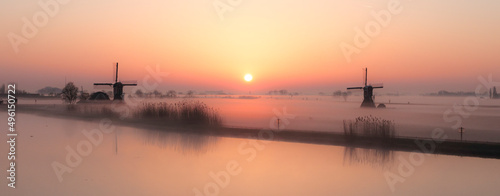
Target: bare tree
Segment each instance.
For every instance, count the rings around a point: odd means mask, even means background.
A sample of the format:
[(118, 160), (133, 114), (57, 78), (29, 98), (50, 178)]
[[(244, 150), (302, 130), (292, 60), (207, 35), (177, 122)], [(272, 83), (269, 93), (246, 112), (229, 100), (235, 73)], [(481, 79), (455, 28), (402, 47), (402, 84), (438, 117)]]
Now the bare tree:
[(143, 94), (142, 90), (138, 89), (139, 90), (136, 90), (135, 94), (137, 95), (135, 96), (142, 97), (143, 97), (144, 93)]
[(177, 97), (177, 94), (175, 90), (169, 90), (166, 94), (167, 97), (172, 98), (173, 98)]
[(342, 92), (342, 96), (345, 102), (346, 100), (347, 102), (347, 99), (352, 93), (348, 91), (344, 92)]
[(190, 98), (194, 97), (194, 91), (193, 90), (189, 90), (189, 92), (188, 90), (185, 97)]
[(156, 90), (155, 89), (153, 93), (154, 97), (161, 97), (162, 93)]
[(62, 94), (62, 98), (67, 102), (70, 104), (72, 104), (76, 102), (77, 97), (78, 89), (73, 83), (74, 82), (68, 82), (64, 88), (63, 87)]
[(80, 94), (79, 99), (82, 100), (88, 100), (90, 96), (90, 94), (86, 92), (82, 92), (84, 91), (80, 92)]

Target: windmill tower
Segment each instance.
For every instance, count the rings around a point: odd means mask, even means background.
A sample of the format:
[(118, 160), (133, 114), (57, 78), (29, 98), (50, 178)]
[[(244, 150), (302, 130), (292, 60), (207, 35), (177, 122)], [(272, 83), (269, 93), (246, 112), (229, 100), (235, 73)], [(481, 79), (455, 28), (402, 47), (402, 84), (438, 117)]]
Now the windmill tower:
[(118, 63), (116, 63), (115, 83), (94, 83), (94, 85), (99, 86), (99, 85), (104, 86), (112, 86), (113, 88), (114, 100), (123, 100), (123, 87), (126, 86), (137, 86), (137, 84), (133, 83), (129, 84), (125, 84), (121, 82), (118, 81)]
[(373, 100), (373, 89), (378, 88), (383, 88), (383, 85), (373, 85), (375, 86), (369, 85), (367, 83), (367, 68), (365, 68), (364, 87), (350, 87), (346, 89), (348, 90), (357, 89), (361, 89), (363, 90), (364, 98), (363, 103), (362, 101), (361, 107), (375, 107), (375, 104)]

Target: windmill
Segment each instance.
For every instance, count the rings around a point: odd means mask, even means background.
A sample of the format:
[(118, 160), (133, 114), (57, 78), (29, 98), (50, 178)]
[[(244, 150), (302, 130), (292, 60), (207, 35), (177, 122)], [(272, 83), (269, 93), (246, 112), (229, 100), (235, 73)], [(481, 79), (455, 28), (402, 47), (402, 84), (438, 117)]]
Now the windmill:
[(367, 83), (367, 68), (365, 68), (364, 87), (351, 87), (347, 88), (347, 90), (356, 89), (361, 89), (363, 90), (364, 98), (363, 103), (362, 101), (361, 107), (375, 107), (375, 104), (373, 100), (373, 89), (378, 88), (383, 88), (383, 85), (373, 85), (375, 86), (369, 85)]
[(125, 84), (121, 82), (118, 81), (118, 63), (116, 63), (115, 83), (94, 83), (95, 86), (100, 86), (98, 85), (105, 86), (113, 86), (114, 101), (115, 100), (122, 100), (123, 98), (123, 87), (126, 86), (137, 86), (137, 84)]

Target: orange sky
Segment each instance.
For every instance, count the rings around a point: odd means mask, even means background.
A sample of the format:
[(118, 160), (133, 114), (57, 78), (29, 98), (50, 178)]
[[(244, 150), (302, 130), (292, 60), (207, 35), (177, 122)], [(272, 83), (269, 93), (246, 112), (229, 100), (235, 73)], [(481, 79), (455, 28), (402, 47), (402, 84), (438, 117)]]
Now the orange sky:
[[(312, 2), (303, 0), (277, 0), (273, 1), (255, 0), (242, 0), (240, 5), (227, 5), (233, 10), (223, 13), (222, 21), (213, 5), (214, 0), (159, 1), (107, 1), (90, 2), (73, 0), (66, 4), (57, 3), (58, 8), (27, 42), (19, 45), (17, 53), (8, 35), (12, 33), (23, 36), (24, 16), (29, 22), (44, 9), (38, 5), (38, 1), (0, 1), (1, 24), (0, 34), (5, 35), (0, 41), (0, 83), (16, 81), (21, 89), (35, 91), (46, 86), (62, 87), (65, 78), (91, 90), (93, 82), (111, 82), (114, 62), (120, 62), (120, 79), (141, 81), (147, 74), (144, 67), (160, 65), (162, 70), (171, 73), (157, 90), (222, 90), (235, 93), (260, 92), (283, 88), (308, 93), (331, 92), (362, 83), (362, 67), (369, 67), (369, 82), (384, 83), (385, 88), (379, 92), (426, 92), (444, 89), (473, 91), (478, 84), (477, 76), (491, 74), (500, 81), (499, 35), (500, 3), (495, 1), (440, 1), (422, 0), (418, 1), (400, 0), (401, 13), (392, 15), (390, 23), (380, 29), (380, 34), (373, 37), (368, 45), (352, 56), (349, 64), (340, 47), (341, 42), (354, 45), (355, 27), (364, 29), (366, 24), (375, 21), (370, 12), (388, 10), (389, 0), (359, 0), (355, 1), (321, 0)], [(242, 77), (249, 72), (255, 79), (247, 84)], [(55, 0), (43, 0), (39, 2), (58, 2)]]

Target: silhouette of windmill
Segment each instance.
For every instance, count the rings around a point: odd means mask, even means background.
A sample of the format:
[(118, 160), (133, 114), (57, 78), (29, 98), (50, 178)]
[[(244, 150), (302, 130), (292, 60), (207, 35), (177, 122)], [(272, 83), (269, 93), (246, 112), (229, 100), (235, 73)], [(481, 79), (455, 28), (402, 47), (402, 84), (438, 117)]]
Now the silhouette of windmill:
[(375, 107), (375, 104), (373, 100), (373, 89), (378, 88), (383, 88), (383, 85), (374, 85), (376, 86), (368, 85), (367, 82), (367, 68), (365, 68), (364, 87), (351, 87), (347, 88), (347, 90), (356, 89), (362, 89), (364, 94), (364, 99), (361, 105), (361, 107)]
[(125, 84), (121, 82), (118, 81), (118, 63), (116, 63), (115, 83), (95, 83), (93, 84), (97, 86), (101, 85), (108, 86), (113, 86), (114, 101), (115, 100), (123, 100), (123, 87), (126, 86), (137, 86), (137, 84)]

